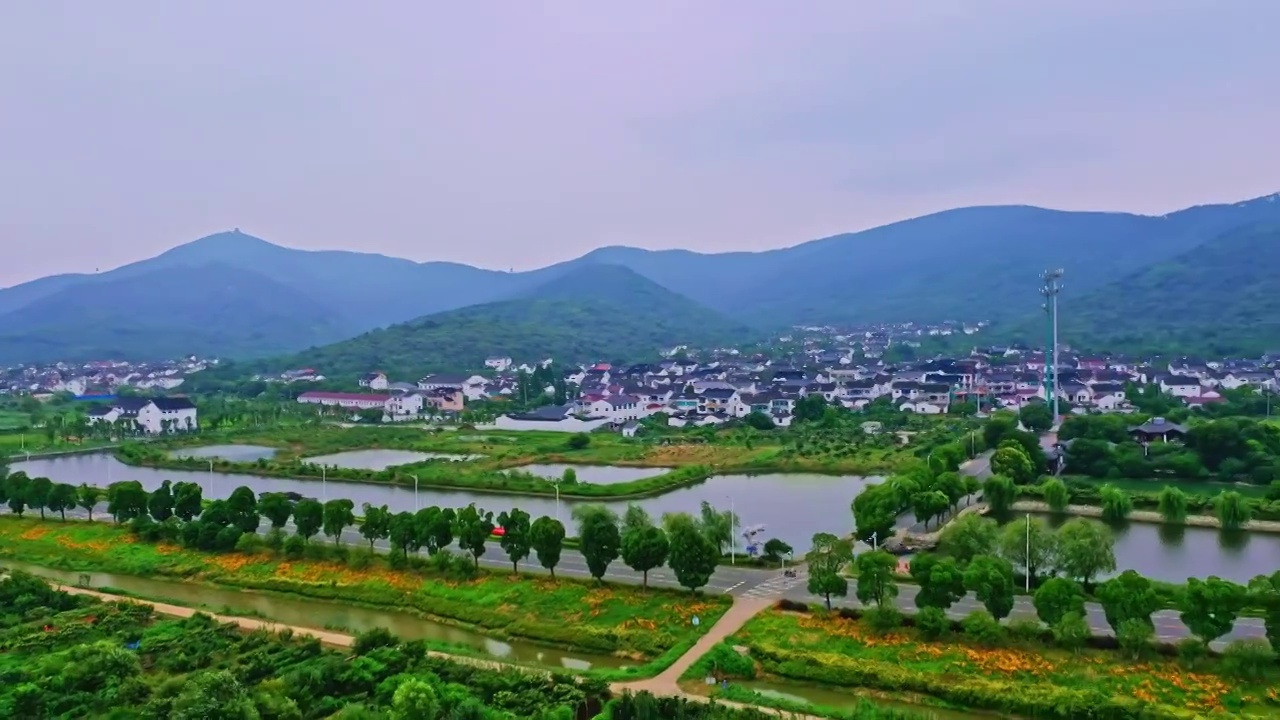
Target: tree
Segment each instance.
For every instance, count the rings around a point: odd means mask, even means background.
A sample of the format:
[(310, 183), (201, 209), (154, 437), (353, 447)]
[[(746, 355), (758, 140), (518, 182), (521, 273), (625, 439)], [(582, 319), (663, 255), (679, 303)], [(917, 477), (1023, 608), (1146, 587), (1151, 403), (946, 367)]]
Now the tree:
[(1223, 530), (1238, 530), (1250, 521), (1252, 514), (1252, 505), (1238, 491), (1225, 491), (1218, 494), (1214, 499), (1215, 512)]
[(912, 509), (917, 519), (922, 521), (926, 529), (932, 519), (945, 513), (949, 508), (951, 504), (946, 494), (940, 491), (929, 491), (919, 492), (912, 496), (911, 501)]
[(90, 522), (93, 518), (93, 512), (101, 498), (101, 493), (97, 488), (87, 485), (87, 483), (82, 483), (76, 490), (76, 502), (77, 506), (85, 510)]
[(1160, 598), (1149, 580), (1132, 570), (1126, 570), (1118, 576), (1100, 584), (1097, 590), (1096, 595), (1103, 608), (1108, 623), (1119, 637), (1121, 625), (1127, 621), (1140, 621), (1147, 626), (1155, 628), (1150, 616), (1161, 606)]
[(1117, 641), (1121, 648), (1125, 650), (1135, 659), (1139, 658), (1150, 646), (1154, 636), (1154, 627), (1149, 619), (1145, 622), (1137, 618), (1132, 618), (1122, 622), (1119, 626), (1114, 628)]
[(493, 522), (493, 514), (479, 509), (473, 503), (457, 512), (455, 523), (458, 544), (461, 549), (472, 555), (475, 567), (478, 568), (479, 558), (486, 552), (485, 543), (491, 537), (495, 526)]
[(416, 553), (421, 546), (415, 518), (413, 513), (403, 511), (394, 515), (391, 519), (388, 526), (388, 537), (389, 545), (395, 550), (401, 552), (407, 560), (410, 551)]
[(922, 553), (912, 557), (909, 572), (920, 588), (915, 597), (915, 602), (918, 608), (936, 608), (945, 611), (965, 595), (964, 576), (952, 558), (930, 553)]
[(11, 512), (21, 517), (26, 509), (29, 490), (30, 480), (25, 473), (18, 472), (9, 476), (5, 483), (5, 492), (8, 506)]
[(980, 492), (982, 488), (982, 484), (974, 475), (966, 475), (962, 478), (964, 486), (964, 490), (966, 498), (966, 506), (968, 503), (968, 498)]
[(391, 713), (392, 720), (436, 720), (441, 717), (441, 704), (435, 688), (427, 681), (411, 677), (399, 684), (393, 695)]
[(1004, 475), (997, 474), (989, 477), (983, 484), (983, 497), (991, 511), (993, 515), (1004, 517), (1008, 515), (1017, 496), (1017, 490), (1010, 478)]
[(992, 473), (1010, 478), (1015, 484), (1024, 485), (1033, 482), (1036, 476), (1036, 469), (1028, 455), (1019, 447), (1012, 444), (1005, 444), (996, 450), (991, 457), (990, 465)]
[(793, 547), (778, 538), (772, 538), (764, 543), (762, 558), (770, 562), (778, 562), (784, 556), (793, 554)]
[(1057, 566), (1058, 556), (1057, 536), (1043, 520), (1029, 516), (1025, 522), (1012, 522), (1001, 529), (998, 545), (999, 555), (1017, 567), (1021, 567), (1034, 584), (1039, 573)]
[(1280, 648), (1280, 570), (1268, 575), (1259, 575), (1250, 580), (1248, 590), (1252, 603), (1262, 608), (1264, 613), (1264, 621), (1266, 637), (1272, 648)]
[(569, 450), (580, 450), (585, 449), (591, 445), (591, 439), (589, 435), (585, 433), (576, 433), (569, 438), (566, 444)]
[(628, 528), (621, 536), (621, 556), (625, 564), (635, 571), (642, 573), (642, 587), (647, 589), (647, 575), (650, 570), (659, 567), (665, 563), (670, 549), (666, 533), (660, 528), (648, 524), (648, 526)]
[(1067, 508), (1070, 501), (1070, 493), (1064, 482), (1059, 477), (1050, 477), (1041, 484), (1044, 501), (1053, 512), (1062, 514)]
[(158, 522), (163, 522), (173, 515), (174, 501), (171, 481), (165, 479), (159, 487), (150, 494), (147, 505), (148, 511), (152, 518)]
[(575, 508), (573, 515), (579, 522), (580, 551), (584, 557), (591, 575), (598, 581), (602, 581), (609, 565), (619, 557), (621, 541), (616, 514), (601, 505), (586, 505)]
[(716, 546), (719, 553), (723, 554), (726, 547), (734, 545), (734, 528), (739, 526), (738, 518), (730, 511), (718, 511), (708, 502), (704, 500), (700, 505), (700, 523), (703, 531), (711, 542)]
[(947, 508), (954, 508), (966, 494), (966, 483), (959, 473), (953, 472), (943, 472), (934, 481), (933, 489), (942, 493), (946, 496), (948, 503)]
[(1179, 488), (1167, 484), (1159, 493), (1157, 501), (1157, 509), (1164, 521), (1173, 524), (1180, 524), (1184, 522), (1188, 511), (1188, 495)]
[(325, 535), (333, 539), (335, 546), (341, 542), (341, 537), (345, 529), (355, 524), (354, 507), (353, 501), (343, 498), (326, 501), (323, 505), (322, 514), (322, 528)]
[(753, 411), (743, 418), (744, 423), (749, 427), (757, 430), (766, 431), (773, 430), (776, 426), (774, 422), (770, 416), (760, 411)]
[(1103, 519), (1112, 522), (1117, 522), (1125, 520), (1133, 509), (1132, 500), (1128, 493), (1109, 483), (1102, 486), (1100, 493)]
[(555, 578), (554, 571), (560, 560), (565, 536), (565, 528), (559, 520), (543, 515), (533, 522), (530, 529), (530, 543), (537, 556), (540, 565), (549, 571), (551, 577)]
[(59, 513), (62, 520), (66, 519), (65, 514), (66, 510), (76, 508), (77, 493), (76, 486), (64, 483), (59, 483), (54, 485), (47, 502), (47, 506), (50, 511)]
[(846, 597), (848, 590), (848, 583), (843, 574), (844, 570), (853, 560), (851, 545), (831, 533), (816, 533), (812, 539), (812, 547), (806, 556), (809, 573), (807, 587), (811, 594), (825, 596), (827, 610), (831, 610), (831, 596)]
[(1185, 626), (1208, 646), (1213, 641), (1229, 632), (1234, 626), (1236, 618), (1245, 605), (1249, 595), (1244, 587), (1217, 577), (1211, 577), (1206, 580), (1189, 578), (1180, 605), (1180, 618)]
[(1100, 574), (1114, 571), (1116, 567), (1114, 548), (1114, 538), (1109, 529), (1102, 524), (1082, 518), (1073, 518), (1061, 526), (1057, 532), (1059, 557), (1058, 564), (1062, 572), (1084, 584), (1085, 588), (1089, 587), (1094, 577)]
[(860, 554), (856, 560), (857, 573), (856, 598), (865, 605), (874, 602), (877, 606), (883, 606), (884, 601), (897, 596), (898, 590), (893, 577), (897, 567), (897, 559), (886, 551), (879, 550)]
[(324, 522), (324, 507), (319, 501), (308, 498), (297, 502), (294, 508), (293, 517), (297, 535), (307, 542), (321, 530)]
[(203, 506), (202, 489), (199, 484), (192, 482), (178, 482), (173, 486), (174, 504), (174, 514), (185, 522), (189, 522), (201, 513)]
[(257, 509), (257, 497), (253, 490), (245, 486), (239, 486), (232, 491), (227, 500), (230, 524), (240, 529), (242, 533), (256, 532), (261, 522), (260, 516)]
[(259, 715), (249, 694), (233, 674), (225, 670), (209, 670), (197, 674), (182, 685), (180, 691), (174, 699), (168, 716), (174, 720), (207, 720), (213, 718), (220, 720), (259, 720)]
[(652, 519), (648, 512), (642, 507), (633, 503), (629, 503), (624, 514), (622, 521), (622, 530), (625, 534), (626, 530), (648, 527), (653, 525)]
[(499, 545), (506, 553), (513, 564), (513, 573), (518, 573), (518, 563), (529, 555), (531, 548), (531, 521), (530, 516), (527, 512), (514, 508), (498, 515), (497, 524), (503, 529), (503, 533), (499, 541)]
[(265, 493), (259, 500), (257, 508), (260, 513), (267, 518), (272, 528), (279, 530), (285, 526), (293, 513), (294, 505), (286, 494), (278, 492)]
[(717, 566), (720, 555), (717, 549), (701, 530), (691, 516), (683, 512), (664, 517), (664, 522), (668, 535), (669, 547), (668, 564), (680, 585), (694, 591), (706, 585)]
[(814, 422), (822, 419), (825, 413), (827, 403), (824, 396), (819, 393), (810, 393), (796, 401), (792, 414), (794, 422)]
[(453, 543), (459, 514), (451, 508), (441, 508), (432, 506), (420, 510), (414, 515), (418, 534), (418, 545), (427, 549), (429, 555), (434, 556), (442, 550)]
[(45, 519), (45, 513), (53, 487), (52, 481), (46, 477), (36, 477), (31, 479), (27, 487), (26, 499), (29, 506), (38, 510), (40, 514), (41, 519)]
[(1008, 560), (984, 554), (973, 559), (964, 572), (965, 587), (972, 592), (992, 616), (998, 620), (1008, 616), (1014, 605), (1013, 567)]
[(973, 558), (979, 555), (989, 554), (995, 549), (999, 530), (997, 524), (992, 520), (976, 514), (966, 514), (949, 523), (943, 530), (939, 539), (939, 547), (962, 565), (966, 564)]
[(1045, 403), (1036, 402), (1027, 404), (1020, 408), (1018, 415), (1022, 425), (1031, 431), (1039, 433), (1047, 431), (1052, 427), (1054, 419), (1050, 407)]
[(389, 537), (393, 515), (389, 510), (387, 505), (375, 506), (369, 503), (363, 503), (362, 508), (364, 520), (359, 529), (359, 533), (369, 542), (370, 550), (373, 550), (377, 540), (385, 539)]
[(887, 539), (892, 533), (901, 505), (892, 486), (886, 482), (866, 486), (855, 498), (852, 504), (852, 511), (855, 523), (855, 534), (857, 539), (865, 543), (871, 543), (873, 538), (881, 540)]
[(1066, 616), (1073, 613), (1085, 617), (1085, 597), (1079, 584), (1067, 578), (1054, 577), (1049, 579), (1038, 588), (1033, 597), (1033, 603), (1039, 618), (1048, 626), (1054, 627)]
[(107, 489), (108, 511), (114, 518), (117, 523), (126, 522), (146, 513), (148, 495), (138, 481), (119, 481), (111, 484)]

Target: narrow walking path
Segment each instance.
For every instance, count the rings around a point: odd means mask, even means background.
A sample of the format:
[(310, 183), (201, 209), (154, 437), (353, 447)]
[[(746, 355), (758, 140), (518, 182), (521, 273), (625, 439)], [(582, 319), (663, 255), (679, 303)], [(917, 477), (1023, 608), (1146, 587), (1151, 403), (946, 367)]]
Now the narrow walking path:
[(646, 690), (656, 695), (674, 695), (697, 697), (683, 692), (678, 685), (678, 680), (693, 664), (713, 647), (741, 628), (754, 616), (772, 605), (772, 601), (764, 598), (739, 597), (719, 621), (700, 638), (693, 647), (664, 671), (653, 678), (617, 685), (617, 689), (631, 689), (634, 693)]

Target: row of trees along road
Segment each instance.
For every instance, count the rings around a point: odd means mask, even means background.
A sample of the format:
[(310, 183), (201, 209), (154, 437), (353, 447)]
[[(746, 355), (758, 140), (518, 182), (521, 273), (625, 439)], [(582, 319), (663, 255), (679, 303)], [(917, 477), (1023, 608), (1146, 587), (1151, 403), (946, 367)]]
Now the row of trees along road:
[[(337, 545), (346, 531), (354, 526), (373, 550), (378, 541), (387, 541), (394, 558), (405, 558), (424, 549), (433, 557), (455, 543), (477, 567), (499, 527), (497, 542), (518, 573), (520, 563), (532, 554), (553, 577), (565, 545), (566, 531), (560, 520), (545, 516), (535, 519), (519, 508), (495, 515), (471, 504), (461, 509), (430, 507), (414, 512), (391, 512), (387, 506), (364, 505), (358, 521), (352, 500), (292, 500), (281, 492), (256, 495), (249, 487), (238, 486), (228, 498), (205, 503), (197, 483), (165, 481), (150, 494), (136, 480), (112, 483), (106, 490), (107, 511), (117, 523), (128, 523), (136, 534), (151, 541), (170, 540), (201, 551), (227, 552), (254, 546), (263, 520), (270, 524), (268, 539), (289, 554), (301, 555), (314, 536), (322, 533)], [(681, 585), (694, 591), (706, 585), (731, 539), (736, 519), (704, 502), (698, 515), (669, 513), (657, 525), (643, 509), (632, 504), (622, 518), (600, 504), (575, 507), (579, 546), (592, 577), (600, 581), (617, 559), (641, 574), (646, 588), (649, 571), (667, 565)], [(56, 484), (17, 473), (0, 479), (0, 498), (19, 516), (32, 509), (62, 511), (80, 506), (91, 514), (104, 495), (94, 487)], [(285, 528), (292, 523), (293, 533), (286, 537)]]
[[(1001, 554), (960, 555), (922, 552), (913, 558), (908, 572), (919, 588), (914, 600), (919, 610), (915, 624), (925, 635), (940, 636), (950, 625), (945, 612), (970, 592), (984, 607), (964, 622), (978, 634), (1003, 632), (994, 622), (1008, 618), (1014, 607), (1016, 587), (1015, 564), (1009, 558), (1008, 544), (991, 535), (989, 544)], [(1209, 643), (1229, 633), (1244, 607), (1261, 607), (1265, 610), (1266, 634), (1271, 647), (1280, 648), (1280, 570), (1268, 576), (1259, 575), (1245, 587), (1216, 577), (1190, 580), (1176, 602), (1183, 623), (1197, 639), (1199, 648), (1180, 646), (1183, 655), (1203, 654)], [(847, 597), (850, 584), (844, 573), (851, 563), (856, 567), (855, 596), (862, 604), (875, 606), (872, 622), (893, 625), (901, 620), (891, 602), (897, 595), (897, 558), (882, 549), (853, 555), (849, 543), (829, 534), (816, 534), (808, 558), (810, 592), (825, 597), (829, 611), (832, 597)], [(1156, 639), (1152, 614), (1165, 605), (1157, 586), (1131, 569), (1098, 585), (1094, 593), (1121, 647), (1139, 657)], [(1085, 586), (1070, 577), (1053, 576), (1038, 586), (1032, 598), (1036, 614), (1062, 646), (1075, 649), (1083, 645), (1091, 633), (1085, 614)], [(1233, 643), (1237, 653), (1248, 654), (1261, 662), (1273, 662), (1277, 656), (1264, 644), (1242, 639)]]

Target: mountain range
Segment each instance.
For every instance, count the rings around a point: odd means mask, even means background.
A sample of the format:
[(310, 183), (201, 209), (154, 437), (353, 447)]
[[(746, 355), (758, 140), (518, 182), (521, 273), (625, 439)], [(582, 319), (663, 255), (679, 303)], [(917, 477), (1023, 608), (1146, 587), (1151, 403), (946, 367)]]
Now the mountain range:
[[(248, 359), (283, 355), (348, 339), (395, 324), (415, 321), (415, 327), (497, 318), (491, 326), (512, 328), (512, 304), (538, 302), (538, 317), (591, 317), (601, 329), (620, 326), (619, 316), (592, 311), (592, 305), (628, 306), (632, 314), (645, 312), (639, 298), (650, 297), (668, 322), (643, 337), (660, 345), (690, 340), (673, 332), (704, 326), (712, 338), (729, 327), (768, 329), (789, 325), (985, 319), (1014, 330), (1040, 310), (1037, 275), (1050, 266), (1066, 268), (1063, 331), (1097, 334), (1097, 340), (1124, 344), (1135, 340), (1151, 320), (1124, 307), (1147, 307), (1141, 293), (1156, 294), (1171, 308), (1159, 276), (1200, 266), (1197, 253), (1216, 258), (1214, 296), (1205, 298), (1200, 286), (1181, 286), (1189, 302), (1244, 303), (1236, 317), (1248, 318), (1259, 297), (1238, 291), (1265, 284), (1260, 243), (1275, 245), (1268, 227), (1280, 227), (1280, 194), (1238, 203), (1199, 206), (1160, 216), (1051, 210), (1021, 205), (962, 208), (765, 252), (700, 253), (607, 246), (570, 261), (527, 272), (499, 272), (453, 263), (412, 261), (364, 252), (292, 250), (237, 231), (209, 235), (151, 258), (102, 273), (51, 276), (0, 290), (0, 363), (113, 358), (150, 359), (190, 353)], [(485, 355), (521, 343), (501, 329)], [(619, 333), (595, 354), (606, 357), (625, 349)], [(591, 282), (596, 275), (623, 282), (624, 294)], [(1185, 325), (1183, 338), (1204, 338), (1206, 331)], [(1209, 282), (1192, 271), (1185, 281)], [(565, 330), (538, 323), (543, 332)], [(1067, 321), (1076, 306), (1081, 317)]]

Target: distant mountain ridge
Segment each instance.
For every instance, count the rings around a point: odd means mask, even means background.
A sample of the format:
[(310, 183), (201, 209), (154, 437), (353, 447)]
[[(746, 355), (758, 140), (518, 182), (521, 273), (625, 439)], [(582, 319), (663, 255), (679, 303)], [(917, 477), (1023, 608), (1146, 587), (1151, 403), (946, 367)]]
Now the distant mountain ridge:
[[(1198, 206), (1161, 216), (1048, 210), (1024, 205), (961, 208), (764, 252), (697, 253), (692, 251), (605, 247), (569, 261), (526, 272), (508, 273), (443, 262), (418, 262), (375, 254), (344, 251), (306, 251), (281, 247), (237, 231), (215, 234), (174, 248), (155, 257), (94, 275), (56, 275), (0, 290), (0, 363), (107, 358), (151, 359), (179, 344), (225, 356), (254, 358), (323, 343), (440, 312), (516, 298), (578, 270), (607, 265), (625, 267), (664, 288), (746, 324), (767, 327), (806, 323), (843, 324), (858, 322), (964, 320), (1016, 321), (1038, 310), (1037, 275), (1048, 267), (1065, 267), (1069, 293), (1078, 297), (1188, 251), (1237, 228), (1280, 223), (1280, 194), (1238, 203)], [(164, 273), (222, 267), (204, 280), (199, 272), (187, 274), (186, 294), (218, 298), (224, 273), (237, 269), (264, 278), (260, 300), (271, 297), (286, 307), (325, 307), (325, 322), (310, 323), (308, 333), (261, 332), (273, 319), (261, 302), (245, 300), (214, 319), (169, 301)], [(139, 307), (169, 318), (141, 338), (129, 313), (100, 315), (90, 324), (79, 310), (101, 302), (96, 285), (123, 281), (138, 285), (130, 294)], [(242, 293), (254, 294), (253, 283), (240, 283)], [(188, 328), (165, 339), (166, 328)]]

